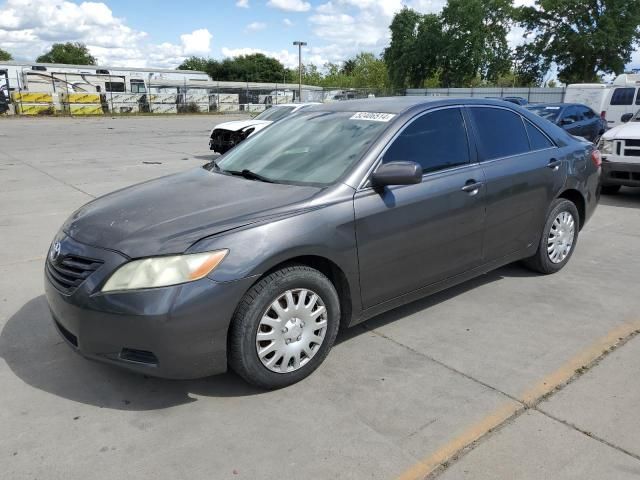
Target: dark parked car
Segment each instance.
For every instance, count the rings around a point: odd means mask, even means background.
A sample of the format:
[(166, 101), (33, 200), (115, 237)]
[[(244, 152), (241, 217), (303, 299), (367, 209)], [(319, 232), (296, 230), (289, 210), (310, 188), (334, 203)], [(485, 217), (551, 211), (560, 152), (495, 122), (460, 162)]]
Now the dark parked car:
[(505, 101), (518, 105), (523, 106), (528, 104), (528, 100), (522, 97), (487, 97), (485, 98), (492, 99), (496, 99)]
[(579, 232), (597, 207), (600, 157), (594, 146), (524, 110), (497, 100), (396, 98), (339, 102), (310, 108), (273, 124), (224, 155), (217, 163), (143, 183), (94, 200), (71, 215), (53, 241), (45, 264), (46, 293), (56, 327), (68, 344), (84, 356), (160, 377), (193, 378), (224, 372), (228, 365), (248, 381), (268, 389), (289, 385), (309, 375), (328, 355), (340, 326), (352, 326), (382, 312), (449, 287), (521, 258), (530, 268), (548, 275), (566, 266), (576, 247)]
[(531, 104), (525, 107), (534, 113), (554, 123), (564, 129), (571, 134), (585, 138), (592, 142), (597, 143), (606, 129), (606, 122), (588, 106), (580, 104), (573, 104), (555, 103), (553, 104)]

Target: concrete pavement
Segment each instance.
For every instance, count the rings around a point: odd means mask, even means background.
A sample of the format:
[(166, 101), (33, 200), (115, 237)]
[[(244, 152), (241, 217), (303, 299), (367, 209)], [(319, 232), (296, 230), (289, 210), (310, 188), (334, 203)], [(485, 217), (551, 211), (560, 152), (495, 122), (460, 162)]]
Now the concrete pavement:
[(423, 477), (432, 471), (417, 467), (434, 458), (448, 462), (430, 475), (446, 478), (631, 478), (640, 471), (635, 406), (640, 398), (638, 338), (634, 338), (547, 400), (525, 409), (527, 391), (542, 392), (555, 381), (570, 379), (570, 369), (590, 362), (600, 354), (593, 345), (616, 344), (615, 333), (639, 320), (640, 298), (637, 293), (640, 262), (640, 192), (625, 189), (619, 197), (606, 197), (581, 236), (571, 263), (560, 274), (539, 277), (515, 264), (388, 313), (341, 334), (326, 362), (306, 381), (277, 392), (255, 391), (232, 373), (202, 380), (179, 382), (147, 378), (84, 360), (70, 351), (53, 330), (42, 292), (42, 263), (52, 237), (70, 212), (94, 197), (137, 182), (201, 165), (212, 157), (207, 148), (207, 132), (215, 123), (232, 117), (186, 116), (83, 119), (0, 119), (0, 415), (0, 478), (97, 479), (127, 476), (135, 478), (372, 478)]

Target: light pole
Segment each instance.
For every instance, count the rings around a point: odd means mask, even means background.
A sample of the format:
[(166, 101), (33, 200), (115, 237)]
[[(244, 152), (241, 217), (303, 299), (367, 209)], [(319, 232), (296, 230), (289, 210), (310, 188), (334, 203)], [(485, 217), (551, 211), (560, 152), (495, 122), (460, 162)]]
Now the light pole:
[(302, 68), (301, 51), (302, 47), (307, 45), (307, 43), (302, 41), (294, 41), (293, 44), (294, 46), (298, 46), (299, 50), (299, 96), (298, 101), (302, 103)]

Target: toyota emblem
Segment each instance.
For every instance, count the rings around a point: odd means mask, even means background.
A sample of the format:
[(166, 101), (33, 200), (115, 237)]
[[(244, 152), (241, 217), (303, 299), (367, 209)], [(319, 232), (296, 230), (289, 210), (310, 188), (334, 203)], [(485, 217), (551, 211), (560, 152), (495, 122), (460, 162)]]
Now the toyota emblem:
[(59, 241), (55, 241), (51, 247), (49, 254), (49, 258), (51, 262), (55, 262), (58, 258), (60, 254), (61, 250), (61, 245)]

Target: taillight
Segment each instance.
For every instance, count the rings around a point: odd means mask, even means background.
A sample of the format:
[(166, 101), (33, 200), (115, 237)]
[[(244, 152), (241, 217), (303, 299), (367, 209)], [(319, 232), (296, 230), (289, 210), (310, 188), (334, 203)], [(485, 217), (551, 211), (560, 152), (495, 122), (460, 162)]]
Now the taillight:
[(601, 111), (601, 112), (600, 116), (602, 120), (606, 120), (606, 113), (608, 112), (604, 111)]
[(600, 152), (598, 149), (594, 149), (591, 154), (591, 157), (592, 161), (596, 167), (600, 167), (602, 163), (602, 157)]

